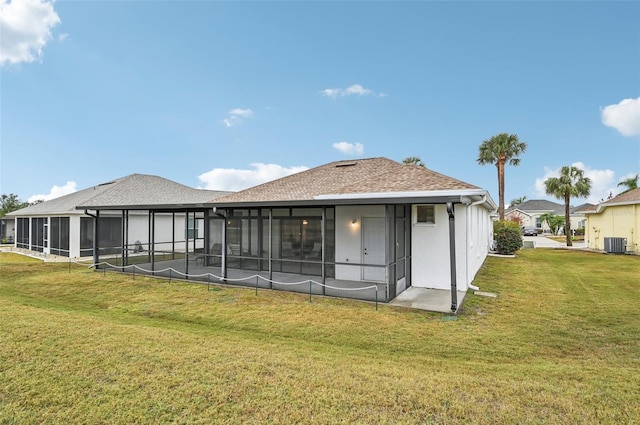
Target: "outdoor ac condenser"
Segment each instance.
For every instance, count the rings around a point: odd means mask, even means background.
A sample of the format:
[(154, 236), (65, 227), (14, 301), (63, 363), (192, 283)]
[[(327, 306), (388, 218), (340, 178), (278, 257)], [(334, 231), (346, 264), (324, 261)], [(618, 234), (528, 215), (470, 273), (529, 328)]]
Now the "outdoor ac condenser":
[(605, 252), (610, 253), (626, 253), (627, 240), (626, 238), (614, 237), (604, 237), (604, 246)]

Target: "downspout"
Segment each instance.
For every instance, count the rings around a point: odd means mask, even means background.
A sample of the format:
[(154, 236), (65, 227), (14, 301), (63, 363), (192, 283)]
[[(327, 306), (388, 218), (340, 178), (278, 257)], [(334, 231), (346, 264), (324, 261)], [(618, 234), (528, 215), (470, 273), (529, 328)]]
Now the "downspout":
[[(470, 211), (469, 207), (473, 207), (482, 204), (486, 202), (487, 198), (486, 194), (479, 200), (471, 203), (467, 205), (467, 243), (470, 230), (471, 223), (470, 222)], [(467, 254), (466, 259), (466, 280), (468, 288), (477, 292), (480, 288), (470, 283), (469, 274), (469, 257)], [(468, 247), (468, 242), (467, 245)]]
[(455, 227), (454, 204), (451, 202), (447, 202), (447, 211), (449, 218), (449, 227), (450, 259), (451, 293), (451, 311), (456, 313), (457, 307), (457, 279), (456, 260), (455, 237)]
[(93, 224), (93, 264), (96, 269), (99, 260), (98, 251), (98, 222), (99, 213), (100, 212), (96, 211), (96, 215), (90, 214), (87, 209), (83, 212), (94, 219)]

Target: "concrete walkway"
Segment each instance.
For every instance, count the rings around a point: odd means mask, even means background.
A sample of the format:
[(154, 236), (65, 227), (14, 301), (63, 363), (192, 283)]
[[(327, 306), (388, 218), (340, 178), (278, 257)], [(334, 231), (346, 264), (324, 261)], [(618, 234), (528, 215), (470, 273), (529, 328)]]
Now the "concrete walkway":
[(573, 245), (571, 247), (567, 247), (565, 243), (563, 243), (547, 238), (543, 236), (523, 236), (523, 241), (528, 242), (526, 241), (533, 242), (535, 248), (559, 248), (578, 249), (582, 249), (586, 248), (586, 244), (583, 242), (573, 242)]

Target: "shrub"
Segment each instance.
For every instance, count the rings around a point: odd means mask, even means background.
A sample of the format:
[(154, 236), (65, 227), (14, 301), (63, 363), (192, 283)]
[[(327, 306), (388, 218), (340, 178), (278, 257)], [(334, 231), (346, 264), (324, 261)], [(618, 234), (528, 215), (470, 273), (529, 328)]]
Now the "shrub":
[(520, 226), (516, 223), (511, 221), (496, 221), (494, 224), (494, 238), (496, 242), (496, 249), (499, 254), (508, 255), (512, 254), (523, 246)]

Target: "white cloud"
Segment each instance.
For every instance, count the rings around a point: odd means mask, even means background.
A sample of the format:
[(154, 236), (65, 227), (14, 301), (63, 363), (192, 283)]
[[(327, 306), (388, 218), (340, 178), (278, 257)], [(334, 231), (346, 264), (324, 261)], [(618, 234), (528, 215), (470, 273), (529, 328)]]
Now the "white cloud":
[(614, 128), (624, 136), (633, 136), (640, 135), (640, 97), (633, 99), (625, 99), (617, 104), (609, 105), (603, 108), (601, 112), (602, 122), (606, 126)]
[(0, 0), (0, 31), (2, 35), (0, 39), (0, 65), (13, 64), (24, 62), (33, 62), (41, 57), (43, 49), (52, 38), (52, 28), (61, 22), (53, 6), (53, 2), (44, 0)]
[(249, 165), (253, 168), (251, 169), (242, 169), (216, 168), (198, 176), (198, 178), (204, 185), (204, 189), (234, 191), (238, 191), (293, 174), (307, 170), (307, 166), (296, 166), (288, 168), (275, 164), (253, 163)]
[(240, 124), (244, 118), (249, 118), (253, 116), (253, 111), (250, 109), (243, 109), (238, 108), (232, 109), (229, 113), (229, 117), (225, 118), (223, 121), (227, 127), (231, 127)]
[(63, 41), (69, 37), (69, 34), (67, 33), (63, 33), (59, 35), (58, 36), (58, 41)]
[(46, 201), (60, 197), (77, 191), (76, 186), (76, 182), (72, 181), (67, 181), (66, 185), (60, 186), (54, 185), (51, 189), (49, 194), (38, 194), (31, 196), (26, 200), (31, 203), (40, 200)]
[(353, 144), (348, 142), (343, 141), (341, 142), (333, 143), (333, 148), (347, 155), (362, 155), (364, 152), (364, 145), (361, 143), (357, 143)]
[(355, 84), (346, 88), (333, 88), (325, 89), (320, 92), (324, 96), (332, 98), (342, 97), (354, 95), (362, 96), (369, 95), (381, 97), (387, 96), (383, 93), (377, 93), (358, 84)]
[[(586, 202), (596, 204), (602, 199), (608, 197), (610, 192), (617, 193), (620, 189), (616, 189), (615, 176), (615, 171), (607, 169), (603, 170), (592, 169), (581, 162), (576, 162), (571, 164), (571, 166), (577, 167), (584, 171), (584, 176), (590, 178), (591, 182), (591, 193), (589, 197), (585, 198), (572, 198), (571, 203), (576, 206)], [(558, 177), (560, 174), (561, 167), (557, 168), (553, 170), (545, 166), (545, 172), (544, 177), (536, 179), (535, 184), (536, 195), (545, 198), (553, 199), (554, 202), (563, 203), (564, 201), (552, 197), (545, 192), (545, 180), (551, 177)]]

